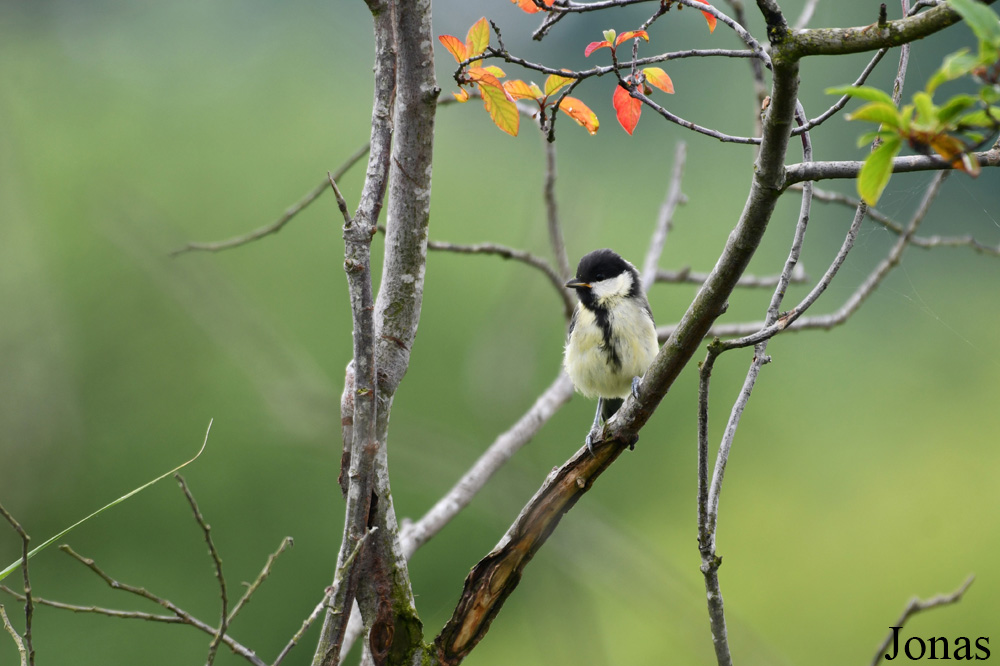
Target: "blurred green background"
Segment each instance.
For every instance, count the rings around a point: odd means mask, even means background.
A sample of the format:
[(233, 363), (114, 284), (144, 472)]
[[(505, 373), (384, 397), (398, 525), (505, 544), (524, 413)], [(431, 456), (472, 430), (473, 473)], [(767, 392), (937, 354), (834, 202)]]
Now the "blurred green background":
[[(273, 220), (360, 146), (370, 130), (371, 22), (361, 1), (0, 1), (0, 500), (38, 541), (192, 455), (214, 416), (208, 452), (185, 473), (221, 549), (232, 597), (288, 534), (296, 541), (231, 630), (235, 637), (272, 661), (330, 583), (340, 535), (338, 398), (352, 343), (338, 216), (333, 198), (325, 195), (277, 235), (225, 254), (167, 255), (186, 241), (232, 237)], [(910, 596), (950, 591), (972, 572), (978, 577), (963, 603), (915, 618), (907, 632), (951, 636), (1000, 636), (1000, 456), (996, 434), (1000, 380), (1000, 259), (963, 249), (909, 249), (898, 269), (844, 328), (776, 338), (735, 442), (721, 503), (719, 548), (732, 647), (739, 664), (866, 663)], [(695, 538), (695, 371), (684, 372), (630, 454), (625, 454), (562, 522), (468, 664), (714, 664)], [(498, 258), (431, 254), (420, 334), (392, 415), (389, 453), (399, 517), (419, 517), (552, 380), (559, 367), (564, 328), (558, 300), (538, 273)], [(688, 141), (686, 194), (661, 265), (710, 270), (745, 200), (753, 153), (747, 146), (725, 146), (646, 115), (631, 139), (617, 126), (610, 106), (612, 81), (600, 78), (576, 90), (603, 121), (596, 138), (564, 120), (560, 125), (558, 194), (571, 258), (608, 245), (641, 264), (678, 140)], [(516, 140), (498, 132), (475, 102), (443, 109), (438, 119), (431, 238), (456, 242), (494, 241), (548, 255), (541, 192), (541, 141), (527, 122)], [(121, 580), (146, 587), (213, 623), (219, 600), (202, 537), (179, 490), (168, 480), (85, 525), (66, 540)], [(578, 397), (553, 419), (460, 516), (411, 560), (414, 593), (430, 638), (448, 618), (468, 569), (493, 546), (547, 473), (580, 447), (594, 404)], [(39, 664), (179, 664), (203, 661), (209, 638), (193, 629), (37, 609), (33, 629)], [(633, 9), (568, 18), (541, 44), (528, 38), (537, 23), (504, 0), (436, 2), (435, 31), (461, 36), (483, 14), (498, 21), (511, 50), (555, 66), (585, 67), (581, 50), (605, 28), (633, 29), (646, 15)], [(750, 133), (754, 111), (745, 60), (684, 60), (666, 66), (678, 92), (666, 100), (678, 115), (733, 133)], [(1000, 244), (1000, 175), (994, 169), (976, 180), (954, 174), (922, 233), (971, 234), (986, 244)], [(108, 587), (53, 548), (32, 561), (35, 594), (72, 603), (156, 610)], [(711, 36), (697, 12), (683, 11), (656, 22), (643, 53), (698, 47), (740, 48), (723, 25)], [(814, 311), (835, 311), (891, 246), (895, 236), (867, 223), (849, 261)], [(849, 210), (816, 204), (802, 264), (814, 279), (824, 271), (850, 222)], [(853, 81), (866, 56), (804, 62), (802, 100), (811, 116), (832, 102), (822, 89)], [(716, 443), (751, 356), (736, 351), (719, 361), (712, 385), (712, 441)], [(945, 53), (971, 43), (971, 32), (961, 26), (917, 44), (907, 89), (921, 86)], [(751, 272), (773, 274), (786, 254), (798, 202), (782, 201)], [(817, 159), (860, 159), (853, 138), (866, 129), (837, 118), (813, 134)], [(894, 177), (879, 208), (902, 220), (917, 206), (930, 174)], [(812, 25), (864, 25), (876, 20), (877, 2), (821, 2)], [(695, 288), (660, 285), (650, 296), (659, 323), (676, 321)], [(770, 294), (736, 293), (724, 321), (759, 320)], [(0, 528), (0, 565), (16, 559), (20, 546), (12, 531)], [(435, 52), (444, 96), (453, 89), (451, 57)], [(315, 644), (315, 628), (285, 663), (308, 664)], [(340, 184), (352, 206), (356, 203), (363, 168), (355, 168)], [(896, 67), (890, 54), (872, 80), (886, 87)], [(0, 665), (16, 664), (14, 644), (1, 636)], [(21, 627), (18, 602), (1, 599)], [(246, 663), (221, 650), (217, 664)], [(852, 182), (823, 185), (852, 194)], [(794, 18), (802, 2), (781, 3)]]

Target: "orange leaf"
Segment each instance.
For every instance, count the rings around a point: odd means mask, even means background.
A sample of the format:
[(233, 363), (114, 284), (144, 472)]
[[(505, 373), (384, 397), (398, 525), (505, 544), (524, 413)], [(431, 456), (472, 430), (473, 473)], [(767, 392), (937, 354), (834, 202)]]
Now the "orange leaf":
[(615, 89), (613, 96), (613, 106), (616, 111), (617, 118), (622, 127), (631, 135), (640, 117), (642, 108), (642, 104), (639, 100), (632, 97), (628, 90), (619, 85)]
[[(709, 27), (710, 33), (713, 33), (716, 27), (717, 22), (717, 18), (711, 13), (707, 11), (701, 11), (707, 22)], [(710, 6), (708, 2), (702, 2), (699, 0), (695, 0), (698, 4), (702, 4)]]
[(486, 68), (471, 68), (466, 71), (466, 77), (468, 80), (498, 88), (503, 92), (503, 87), (497, 76)]
[(646, 80), (649, 84), (667, 93), (674, 94), (674, 88), (671, 80), (664, 70), (658, 67), (650, 67), (642, 70)]
[(567, 96), (560, 102), (559, 109), (567, 114), (575, 121), (582, 126), (592, 135), (596, 134), (599, 127), (599, 121), (596, 115), (580, 100), (572, 97)]
[(940, 155), (944, 159), (949, 161), (954, 168), (961, 170), (972, 176), (978, 176), (980, 170), (978, 161), (970, 158), (964, 151), (964, 146), (960, 140), (946, 134), (941, 134), (931, 138), (930, 144), (934, 151)]
[(647, 32), (643, 30), (638, 30), (636, 31), (627, 31), (618, 36), (615, 42), (616, 46), (629, 39), (639, 37), (643, 38), (647, 42), (650, 40)]
[(489, 84), (485, 80), (478, 86), (484, 102), (484, 106), (496, 126), (503, 131), (513, 136), (517, 135), (519, 127), (519, 113), (515, 103), (504, 88), (497, 81), (497, 85)]
[(489, 44), (490, 36), (489, 25), (484, 16), (476, 22), (468, 31), (465, 44), (468, 58), (484, 52)]
[(532, 90), (531, 86), (520, 80), (510, 80), (502, 83), (504, 88), (513, 99), (537, 99), (541, 97), (540, 91)]
[(566, 85), (573, 82), (575, 79), (558, 75), (550, 75), (545, 82), (545, 96), (549, 96)]
[(465, 103), (469, 99), (469, 95), (468, 91), (463, 88), (460, 88), (459, 92), (452, 93), (456, 100), (461, 103)]
[(600, 42), (593, 42), (588, 45), (585, 49), (584, 55), (587, 57), (596, 50), (606, 47), (611, 47), (612, 45), (609, 41), (605, 40)]
[[(528, 13), (536, 13), (543, 10), (540, 10), (533, 0), (511, 0), (520, 9)], [(543, 4), (546, 6), (552, 6), (555, 0), (543, 0)]]
[(456, 37), (449, 35), (440, 35), (438, 39), (453, 56), (459, 64), (468, 58), (465, 44)]

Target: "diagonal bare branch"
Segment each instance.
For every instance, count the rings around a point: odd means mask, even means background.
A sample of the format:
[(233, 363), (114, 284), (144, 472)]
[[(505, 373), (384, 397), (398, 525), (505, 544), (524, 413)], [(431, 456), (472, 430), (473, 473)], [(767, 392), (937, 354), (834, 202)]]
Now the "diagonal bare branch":
[(893, 628), (876, 651), (870, 666), (877, 666), (884, 656), (885, 652), (893, 641), (898, 630), (902, 629), (906, 622), (913, 616), (921, 612), (948, 605), (958, 603), (962, 598), (975, 579), (975, 575), (970, 575), (959, 588), (949, 594), (940, 594), (926, 600), (921, 600), (915, 597), (909, 602), (900, 616), (896, 621)]

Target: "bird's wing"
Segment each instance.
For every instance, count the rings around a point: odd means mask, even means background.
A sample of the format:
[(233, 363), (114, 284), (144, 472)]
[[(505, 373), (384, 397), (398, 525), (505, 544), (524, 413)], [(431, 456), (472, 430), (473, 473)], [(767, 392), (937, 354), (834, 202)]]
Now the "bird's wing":
[(641, 304), (643, 308), (655, 325), (655, 321), (650, 305), (646, 296), (642, 293), (642, 302)]
[(577, 322), (577, 318), (579, 310), (579, 305), (573, 311), (570, 323), (568, 328), (567, 335), (567, 340), (573, 331)]

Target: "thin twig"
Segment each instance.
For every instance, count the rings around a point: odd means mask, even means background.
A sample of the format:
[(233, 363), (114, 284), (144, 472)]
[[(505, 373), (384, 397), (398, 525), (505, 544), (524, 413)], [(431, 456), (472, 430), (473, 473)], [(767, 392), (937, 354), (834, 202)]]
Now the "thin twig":
[(345, 228), (351, 227), (353, 223), (346, 201), (337, 184), (335, 175), (329, 172), (327, 173), (327, 179), (330, 186), (334, 193), (340, 211), (344, 219), (344, 224)]
[[(1000, 256), (1000, 245), (994, 246), (983, 243), (970, 235), (958, 236), (921, 236), (915, 235), (910, 239), (913, 246), (928, 249), (940, 247), (968, 247), (979, 253)], [(836, 203), (852, 207), (856, 207), (860, 203), (859, 199), (837, 192), (814, 188), (814, 199), (826, 203)], [(904, 233), (904, 226), (874, 208), (869, 208), (867, 212), (870, 219), (897, 234)], [(798, 189), (802, 186), (798, 184), (788, 189)]]
[[(546, 215), (550, 244), (562, 281), (568, 280), (572, 275), (558, 213), (558, 208), (555, 187), (557, 176), (556, 141), (546, 139), (547, 131), (543, 114), (538, 114), (539, 118), (546, 159), (545, 178), (543, 191), (546, 208)], [(565, 292), (560, 283), (560, 291)]]
[(292, 537), (288, 536), (283, 539), (277, 550), (268, 557), (263, 568), (253, 582), (248, 585), (244, 593), (235, 605), (229, 615), (227, 620), (230, 626), (235, 618), (245, 605), (249, 603), (252, 596), (270, 574), (272, 568), (277, 558), (288, 548), (294, 545)]
[[(655, 282), (686, 284), (703, 284), (707, 279), (710, 273), (692, 271), (690, 267), (684, 267), (678, 270), (671, 270), (659, 269), (656, 273)], [(751, 274), (743, 274), (735, 285), (740, 288), (769, 288), (777, 286), (780, 275), (759, 276)], [(792, 273), (790, 283), (795, 284), (800, 284), (808, 281), (808, 276), (801, 265), (797, 265)]]
[(171, 256), (175, 256), (191, 251), (203, 251), (216, 252), (244, 245), (279, 231), (299, 213), (314, 201), (329, 188), (329, 179), (338, 180), (369, 151), (370, 143), (365, 143), (328, 177), (324, 177), (320, 183), (296, 203), (291, 206), (275, 221), (245, 234), (220, 241), (208, 242), (191, 242), (171, 252)]
[(350, 616), (345, 617), (346, 608), (355, 606), (356, 599), (349, 588), (349, 577), (358, 556), (370, 536), (377, 528), (373, 527), (364, 534), (347, 554), (335, 574), (334, 580), (327, 594), (324, 605), (327, 610), (327, 622), (332, 622), (335, 630), (331, 635), (330, 647), (324, 656), (324, 660), (332, 665), (340, 662), (342, 648), (345, 642)]
[(28, 660), (26, 647), (22, 639), (10, 622), (4, 606), (0, 603), (0, 617), (6, 630), (10, 634), (16, 645), (20, 656), (21, 666), (28, 666)]
[(573, 396), (573, 385), (565, 373), (561, 371), (554, 381), (538, 398), (528, 411), (509, 429), (497, 437), (472, 466), (440, 500), (417, 521), (403, 527), (401, 537), (404, 553), (408, 557), (437, 533), (458, 513), (467, 506), (499, 468), (535, 436), (544, 424)]
[(637, 86), (634, 85), (628, 89), (631, 96), (641, 101), (667, 120), (685, 128), (716, 139), (725, 143), (756, 145), (761, 143), (761, 137), (748, 137), (732, 135), (691, 122), (674, 114), (648, 97), (639, 90)]
[(686, 157), (686, 142), (678, 141), (675, 148), (673, 167), (665, 198), (660, 208), (658, 218), (642, 268), (642, 281), (644, 291), (648, 292), (660, 274), (657, 268), (670, 230), (672, 226), (674, 214), (678, 205), (686, 202), (686, 198), (681, 189), (681, 183)]
[[(36, 596), (35, 601), (38, 605), (80, 613), (90, 613), (124, 619), (137, 619), (168, 624), (187, 624), (186, 620), (176, 615), (161, 615), (139, 611), (128, 611), (92, 606), (69, 604)], [(23, 600), (24, 596), (5, 586), (0, 585), (0, 590), (19, 600)], [(206, 624), (204, 629), (210, 634), (214, 634), (216, 629)]]
[[(764, 67), (760, 58), (752, 58), (750, 64), (755, 94), (754, 103), (754, 135), (760, 135), (762, 125), (761, 110), (767, 96), (767, 89), (764, 77)], [(733, 11), (735, 21), (743, 26), (747, 25), (746, 17), (742, 0), (726, 0)]]
[[(809, 120), (803, 125), (792, 130), (793, 135), (800, 134), (813, 128), (821, 124), (845, 107), (852, 97), (848, 95), (842, 95), (840, 99), (825, 111), (818, 116)], [(871, 73), (884, 56), (888, 53), (889, 49), (880, 49), (875, 54), (852, 85), (857, 86), (863, 85)]]
[[(799, 317), (796, 313), (812, 304), (827, 285), (843, 261), (848, 243), (852, 245), (864, 214), (857, 214), (844, 244), (827, 272), (814, 289), (802, 302), (771, 326), (766, 326), (764, 322), (715, 325), (710, 330), (708, 336), (727, 337), (744, 336), (738, 339), (724, 344), (741, 347), (752, 345), (763, 338), (770, 337), (781, 331), (797, 331), (815, 329), (828, 330), (846, 322), (871, 294), (898, 263), (904, 249), (911, 244), (916, 227), (926, 214), (944, 179), (949, 172), (939, 172), (928, 188), (918, 210), (887, 257), (880, 262), (837, 311), (829, 314)], [(672, 326), (658, 328), (657, 333), (661, 340), (667, 339), (673, 331)]]
[(301, 640), (305, 633), (318, 618), (320, 614), (327, 606), (334, 588), (330, 585), (326, 590), (322, 599), (317, 605), (312, 612), (303, 622), (301, 627), (293, 636), (279, 654), (271, 666), (279, 666), (288, 654)]
[(23, 637), (28, 666), (34, 666), (34, 651), (32, 641), (32, 624), (34, 608), (32, 598), (28, 561), (30, 537), (16, 519), (0, 503), (0, 512), (21, 538), (22, 546), (21, 568), (23, 575), (25, 628)]
[[(217, 630), (210, 625), (192, 616), (183, 617), (176, 615), (160, 615), (138, 611), (128, 611), (91, 606), (74, 605), (38, 597), (34, 601), (39, 605), (79, 613), (89, 613), (122, 619), (135, 619), (170, 624), (185, 624), (200, 630), (213, 637)], [(256, 666), (268, 666), (265, 662), (256, 657), (253, 651), (238, 642), (228, 634), (223, 637), (223, 642), (236, 654), (243, 657)], [(20, 600), (24, 597), (5, 586), (0, 585), (0, 590)]]
[[(959, 602), (974, 580), (976, 575), (969, 575), (960, 587), (950, 594), (940, 594), (925, 601), (915, 597), (908, 603), (903, 612), (893, 625), (893, 629), (897, 631), (903, 628), (908, 619), (918, 613), (935, 608), (953, 604)], [(876, 651), (870, 666), (877, 666), (883, 658), (885, 651), (893, 639), (895, 631), (891, 631)]]
[(795, 30), (800, 30), (806, 28), (812, 17), (819, 0), (806, 0), (799, 16), (795, 22), (793, 28)]
[(220, 624), (214, 638), (210, 644), (206, 664), (208, 666), (213, 664), (219, 644), (228, 627), (229, 618), (227, 589), (222, 567), (222, 561), (211, 535), (211, 527), (205, 520), (192, 493), (182, 475), (176, 473), (174, 477), (182, 490), (192, 510), (195, 519), (202, 531), (214, 566), (214, 571), (219, 587), (221, 603)]
[[(428, 250), (466, 254), (483, 254), (494, 255), (524, 263), (543, 272), (559, 294), (564, 306), (564, 313), (568, 319), (575, 305), (563, 285), (564, 281), (547, 261), (528, 252), (493, 243), (483, 243), (471, 245), (463, 245), (440, 241), (428, 241)], [(384, 233), (384, 227), (379, 225), (378, 230)]]
[[(217, 635), (218, 629), (198, 619), (172, 602), (148, 591), (144, 588), (134, 586), (115, 580), (101, 569), (92, 559), (84, 557), (76, 552), (69, 546), (64, 544), (59, 546), (61, 550), (75, 559), (95, 573), (112, 588), (122, 590), (151, 601), (173, 613), (182, 623), (190, 625), (203, 631), (213, 636)], [(253, 651), (239, 643), (227, 634), (221, 639), (234, 653), (245, 658), (256, 666), (268, 666)], [(107, 615), (112, 614), (104, 609), (91, 611), (83, 607), (69, 608), (78, 612), (96, 612)], [(151, 619), (159, 621), (158, 616), (143, 616), (135, 615), (139, 619)], [(121, 617), (133, 617), (124, 615), (117, 615)]]

